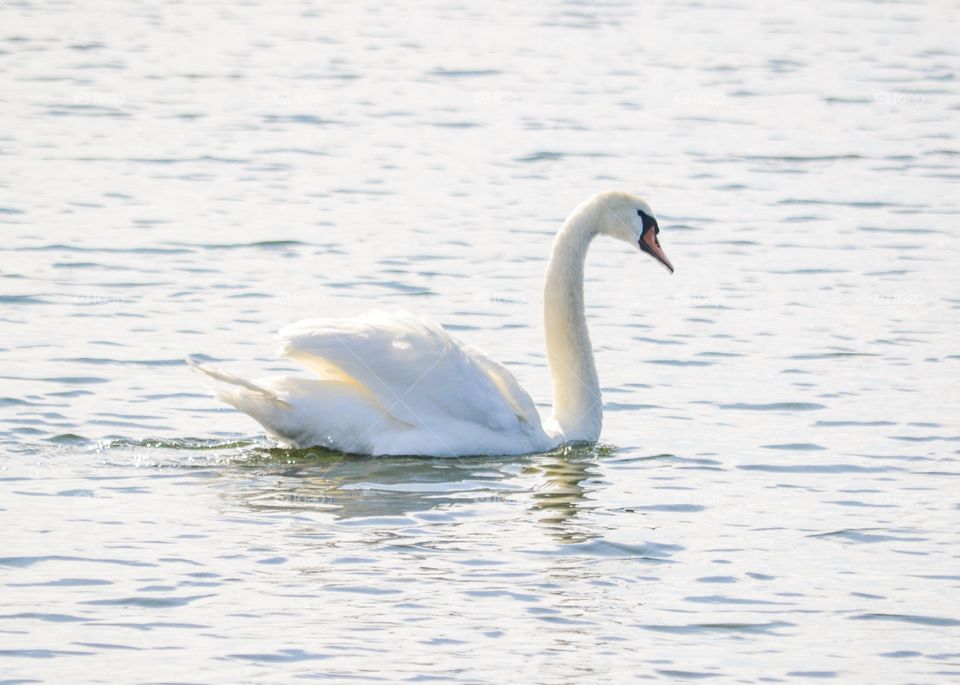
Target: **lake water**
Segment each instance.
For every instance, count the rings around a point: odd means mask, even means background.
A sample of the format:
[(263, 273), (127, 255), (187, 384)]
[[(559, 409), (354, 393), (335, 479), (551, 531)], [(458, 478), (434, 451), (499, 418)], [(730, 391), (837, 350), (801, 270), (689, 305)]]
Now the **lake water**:
[[(960, 676), (960, 438), (958, 222), (960, 11), (955, 3), (574, 3), (140, 3), (129, 0), (73, 4), (0, 2), (0, 526), (0, 682), (283, 683), (304, 681), (585, 682), (955, 682)], [(606, 405), (602, 445), (527, 457), (454, 459), (372, 458), (273, 449), (252, 419), (219, 405), (182, 360), (192, 353), (245, 375), (304, 370), (275, 357), (275, 330), (298, 319), (397, 306), (429, 316), (507, 365), (545, 411), (551, 398), (542, 339), (540, 287), (552, 236), (573, 205), (608, 186), (642, 193), (657, 213), (675, 276), (616, 241), (596, 241), (588, 263), (588, 313)]]

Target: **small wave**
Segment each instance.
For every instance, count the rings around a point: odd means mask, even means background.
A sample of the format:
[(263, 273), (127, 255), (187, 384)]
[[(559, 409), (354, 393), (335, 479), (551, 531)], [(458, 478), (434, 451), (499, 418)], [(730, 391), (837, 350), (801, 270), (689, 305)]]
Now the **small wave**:
[(8, 248), (12, 252), (45, 252), (49, 251), (58, 252), (91, 253), (130, 254), (189, 254), (191, 250), (179, 248), (140, 247), (134, 248), (100, 247), (86, 247), (56, 243), (45, 245)]
[(796, 624), (779, 621), (766, 623), (744, 623), (732, 622), (710, 623), (699, 623), (680, 625), (642, 625), (643, 629), (655, 632), (686, 634), (709, 632), (728, 633), (745, 633), (776, 634), (775, 631), (794, 626)]
[(34, 295), (0, 295), (0, 304), (49, 304), (49, 301), (38, 296)]
[[(19, 657), (39, 659), (50, 659), (62, 656), (78, 656), (95, 655), (95, 652), (71, 650), (29, 649), (4, 649), (0, 651), (0, 657)], [(2, 682), (21, 683), (28, 683), (41, 682), (34, 680), (15, 680)]]
[(826, 409), (826, 406), (818, 403), (802, 402), (775, 402), (773, 403), (741, 403), (721, 404), (718, 408), (730, 410), (759, 411), (810, 411)]
[(307, 652), (299, 649), (283, 649), (273, 653), (245, 653), (229, 654), (224, 658), (231, 659), (237, 659), (247, 661), (277, 663), (287, 663), (327, 659), (329, 655), (318, 653)]
[(815, 465), (809, 464), (787, 465), (759, 464), (743, 464), (736, 467), (741, 470), (754, 471), (762, 471), (776, 473), (877, 473), (892, 471), (901, 471), (902, 469), (891, 467), (869, 467), (847, 464), (829, 464)]
[(81, 604), (97, 606), (133, 606), (147, 608), (170, 608), (184, 606), (198, 600), (214, 596), (213, 594), (204, 594), (202, 595), (197, 595), (178, 597), (149, 597), (137, 596), (106, 599), (87, 600), (80, 602)]
[(874, 353), (844, 352), (826, 352), (824, 353), (808, 353), (788, 356), (787, 359), (802, 360), (840, 359), (850, 357), (878, 357), (882, 355)]
[(0, 615), (0, 619), (14, 620), (19, 619), (35, 620), (45, 622), (61, 623), (78, 622), (83, 622), (89, 619), (81, 617), (65, 614), (34, 612), (23, 612), (23, 613)]
[(111, 379), (94, 376), (65, 376), (53, 377), (27, 378), (11, 376), (2, 376), (1, 378), (16, 380), (28, 380), (34, 382), (40, 382), (55, 383), (71, 385), (83, 385), (109, 383)]
[(829, 538), (834, 539), (838, 538), (856, 543), (906, 542), (920, 542), (925, 541), (929, 538), (921, 537), (906, 537), (868, 532), (875, 529), (843, 529), (829, 532), (814, 534), (807, 537), (816, 538)]
[(669, 562), (668, 557), (685, 549), (678, 545), (659, 543), (627, 544), (600, 539), (584, 542), (562, 545), (559, 550), (542, 552), (542, 554), (568, 556), (583, 556), (625, 559), (634, 559), (652, 562)]
[(947, 232), (934, 229), (922, 228), (895, 228), (883, 227), (861, 226), (856, 230), (867, 232), (917, 235), (940, 234), (944, 234)]
[(665, 504), (649, 505), (633, 506), (623, 510), (628, 512), (649, 511), (683, 513), (690, 513), (704, 511), (707, 507), (700, 505), (678, 503), (680, 504)]
[(515, 161), (525, 163), (544, 161), (559, 161), (571, 158), (592, 158), (613, 157), (608, 153), (586, 152), (585, 153), (550, 151), (538, 151), (522, 157), (516, 158)]
[(930, 616), (897, 614), (873, 613), (867, 613), (848, 617), (852, 620), (877, 621), (895, 621), (929, 626), (946, 627), (960, 627), (960, 620), (951, 618)]
[(128, 360), (107, 358), (85, 357), (54, 357), (50, 361), (59, 361), (72, 363), (96, 365), (127, 365), (150, 366), (186, 366), (185, 360), (180, 359)]
[(44, 406), (44, 404), (32, 402), (18, 398), (8, 397), (0, 397), (0, 407), (9, 406)]
[(723, 595), (709, 595), (705, 596), (689, 596), (684, 598), (684, 601), (696, 603), (717, 604), (744, 605), (785, 605), (792, 604), (792, 602), (787, 602), (746, 598), (731, 597)]
[(34, 556), (8, 557), (0, 558), (0, 566), (10, 566), (22, 568), (32, 566), (36, 564), (50, 562), (68, 562), (72, 563), (81, 562), (128, 566), (135, 567), (154, 567), (158, 565), (152, 563), (130, 560), (106, 558), (97, 558), (81, 557), (62, 555), (47, 555), (45, 556)]
[(499, 70), (491, 69), (452, 69), (438, 68), (429, 72), (429, 76), (433, 76), (447, 78), (470, 78), (491, 76), (495, 76), (501, 73)]
[(866, 421), (844, 420), (831, 421), (829, 420), (818, 420), (814, 425), (818, 427), (852, 427), (856, 426), (865, 427), (876, 427), (898, 425), (894, 422), (883, 420)]
[(135, 440), (123, 438), (116, 438), (101, 446), (108, 449), (117, 448), (140, 448), (202, 451), (222, 449), (231, 449), (248, 447), (258, 444), (253, 440), (235, 440), (227, 441), (211, 439), (193, 438), (174, 438), (168, 439), (150, 438)]
[(714, 365), (714, 362), (698, 360), (678, 360), (657, 359), (653, 360), (646, 360), (646, 363), (650, 364), (680, 367), (705, 367)]
[(185, 247), (210, 250), (254, 249), (273, 249), (293, 247), (317, 247), (313, 244), (297, 240), (264, 240), (260, 241), (233, 243), (170, 243), (174, 245), (181, 245)]
[(263, 118), (264, 122), (270, 124), (281, 124), (286, 123), (303, 124), (317, 126), (326, 126), (342, 124), (342, 122), (313, 115), (300, 114), (294, 115), (266, 114)]

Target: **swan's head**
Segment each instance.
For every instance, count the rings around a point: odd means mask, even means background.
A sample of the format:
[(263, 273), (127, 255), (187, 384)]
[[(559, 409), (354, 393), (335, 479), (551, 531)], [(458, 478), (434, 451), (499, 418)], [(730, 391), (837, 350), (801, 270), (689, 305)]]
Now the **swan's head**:
[(673, 273), (674, 268), (661, 247), (658, 238), (660, 230), (656, 219), (648, 204), (643, 198), (623, 192), (608, 191), (595, 196), (589, 202), (597, 205), (600, 215), (598, 223), (600, 233), (628, 242), (651, 256)]

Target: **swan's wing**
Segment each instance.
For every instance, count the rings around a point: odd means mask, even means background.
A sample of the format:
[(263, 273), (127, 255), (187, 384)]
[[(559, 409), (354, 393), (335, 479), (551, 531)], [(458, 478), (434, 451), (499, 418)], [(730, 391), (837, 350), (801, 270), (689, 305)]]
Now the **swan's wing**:
[(516, 415), (523, 421), (532, 425), (540, 426), (540, 417), (532, 398), (522, 387), (510, 371), (502, 364), (491, 358), (481, 351), (468, 345), (463, 345), (470, 353), (473, 360), (495, 385)]
[(505, 367), (451, 336), (438, 325), (405, 312), (377, 312), (351, 319), (306, 320), (291, 325), (279, 331), (284, 343), (279, 353), (306, 365), (326, 379), (355, 383), (372, 396), (383, 409), (398, 420), (412, 425), (425, 426), (450, 418), (480, 424), (499, 431), (539, 429), (540, 419), (532, 400)]

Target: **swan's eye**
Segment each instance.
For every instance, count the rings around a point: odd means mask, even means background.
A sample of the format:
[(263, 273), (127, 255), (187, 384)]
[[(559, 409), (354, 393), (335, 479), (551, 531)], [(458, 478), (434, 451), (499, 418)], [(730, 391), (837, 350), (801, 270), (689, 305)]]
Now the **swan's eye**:
[(647, 214), (642, 210), (638, 209), (637, 214), (641, 217), (643, 225), (642, 233), (646, 233), (650, 228), (654, 228), (656, 236), (659, 232), (659, 227), (656, 219)]

